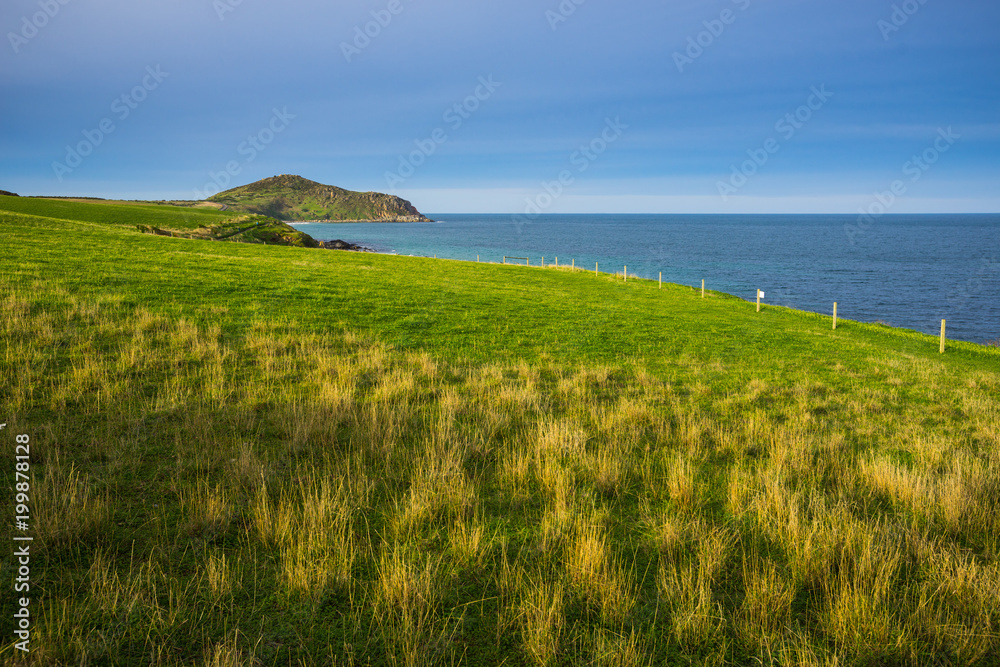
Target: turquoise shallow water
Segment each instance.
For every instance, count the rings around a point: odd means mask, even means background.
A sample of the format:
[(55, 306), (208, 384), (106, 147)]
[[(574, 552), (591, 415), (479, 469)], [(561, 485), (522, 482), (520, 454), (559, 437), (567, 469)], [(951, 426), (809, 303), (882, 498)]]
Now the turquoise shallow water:
[(472, 215), (444, 214), (431, 217), (438, 222), (414, 224), (372, 223), (313, 223), (293, 225), (320, 240), (342, 239), (382, 252), (466, 260), (501, 261), (502, 256), (530, 256), (533, 266), (543, 259), (592, 269), (597, 261), (602, 272), (620, 272), (627, 263), (629, 274), (654, 279), (661, 270), (665, 281), (696, 286), (704, 277), (708, 287), (752, 300), (758, 287), (765, 292), (765, 302), (828, 314), (836, 300), (840, 317), (864, 321), (880, 321), (933, 334), (940, 332), (940, 319), (948, 319), (949, 338), (979, 342), (1000, 339), (1000, 215), (954, 215), (886, 216), (859, 230), (857, 216), (783, 215), (545, 215), (529, 221), (506, 215)]

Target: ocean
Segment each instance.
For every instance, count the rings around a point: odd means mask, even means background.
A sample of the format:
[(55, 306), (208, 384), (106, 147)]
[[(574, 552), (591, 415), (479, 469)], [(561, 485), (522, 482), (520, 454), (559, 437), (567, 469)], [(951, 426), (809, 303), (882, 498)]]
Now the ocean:
[(764, 303), (829, 314), (836, 300), (840, 319), (879, 322), (938, 335), (942, 318), (947, 320), (948, 338), (983, 343), (1000, 339), (1000, 215), (891, 215), (861, 224), (857, 216), (829, 215), (544, 215), (531, 220), (510, 215), (429, 215), (436, 223), (294, 223), (295, 227), (321, 240), (342, 239), (380, 252), (474, 261), (501, 262), (503, 256), (529, 257), (532, 265), (559, 263), (593, 270), (596, 262), (602, 272), (621, 272), (626, 264), (630, 276), (653, 279), (662, 271), (664, 281), (700, 287), (703, 278), (707, 287), (754, 301), (757, 288), (765, 293)]

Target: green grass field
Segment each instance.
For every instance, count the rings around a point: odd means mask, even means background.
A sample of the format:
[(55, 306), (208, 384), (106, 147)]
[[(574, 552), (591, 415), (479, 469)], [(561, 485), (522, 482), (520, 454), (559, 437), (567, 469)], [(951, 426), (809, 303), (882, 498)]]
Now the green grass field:
[[(383, 665), (998, 665), (1000, 658), (1000, 350), (957, 341), (941, 356), (934, 336), (842, 320), (835, 332), (828, 317), (745, 302), (732, 296), (589, 272), (171, 238), (139, 233), (137, 224), (182, 230), (226, 222), (227, 213), (182, 208), (0, 198), (0, 420), (10, 480), (15, 470), (14, 434), (30, 434), (32, 664)], [(16, 595), (2, 596), (3, 662), (21, 663), (10, 627)], [(7, 517), (15, 515), (12, 483), (0, 505)], [(1, 561), (9, 582), (18, 568), (10, 554)]]
[(139, 225), (147, 225), (173, 229), (195, 229), (202, 225), (220, 223), (236, 214), (210, 208), (177, 207), (135, 202), (101, 201), (85, 202), (57, 199), (0, 196), (0, 211), (68, 220), (134, 228)]

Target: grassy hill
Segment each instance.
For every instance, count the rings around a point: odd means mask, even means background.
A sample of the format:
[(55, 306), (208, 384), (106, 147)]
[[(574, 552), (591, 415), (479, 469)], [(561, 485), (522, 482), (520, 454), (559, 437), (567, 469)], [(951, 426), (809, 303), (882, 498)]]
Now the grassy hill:
[(264, 216), (240, 214), (234, 211), (224, 211), (139, 202), (93, 201), (35, 198), (17, 198), (0, 196), (0, 211), (16, 212), (39, 216), (119, 226), (133, 226), (141, 232), (178, 238), (227, 241), (315, 248), (321, 245), (315, 239), (281, 221)]
[(37, 216), (73, 220), (108, 225), (134, 227), (138, 225), (156, 226), (174, 230), (194, 230), (203, 225), (217, 224), (233, 217), (236, 213), (210, 209), (168, 206), (145, 203), (110, 201), (101, 200), (84, 202), (60, 198), (45, 198), (0, 196), (0, 210)]
[(142, 232), (187, 239), (228, 241), (274, 245), (281, 245), (310, 248), (320, 248), (320, 243), (307, 234), (296, 230), (286, 223), (262, 215), (237, 215), (213, 224), (202, 224), (199, 228), (192, 230), (180, 230), (166, 229), (152, 225), (140, 225), (136, 227)]
[[(43, 213), (0, 198), (0, 340), (0, 439), (13, 454), (15, 433), (30, 435), (32, 656), (38, 664), (400, 664), (997, 665), (1000, 652), (1000, 350), (957, 341), (941, 356), (933, 336), (843, 320), (835, 332), (821, 315), (750, 304), (732, 296), (589, 272), (180, 239), (140, 233), (96, 204), (74, 203)], [(141, 224), (170, 228), (181, 212), (149, 210)], [(13, 492), (7, 492), (0, 511), (15, 515)], [(15, 661), (9, 628), (1, 659)], [(12, 619), (15, 596), (7, 595), (0, 612)]]
[(407, 201), (395, 196), (372, 192), (360, 193), (322, 184), (293, 175), (282, 175), (261, 180), (254, 183), (224, 191), (206, 200), (226, 205), (237, 211), (259, 214), (288, 221), (315, 221), (319, 220), (342, 221), (411, 222), (425, 222), (429, 221)]

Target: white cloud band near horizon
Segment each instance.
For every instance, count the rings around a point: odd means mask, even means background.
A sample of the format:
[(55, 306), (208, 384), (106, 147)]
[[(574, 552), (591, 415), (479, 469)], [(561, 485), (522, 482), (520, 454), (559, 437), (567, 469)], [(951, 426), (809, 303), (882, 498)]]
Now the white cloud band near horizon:
[[(815, 196), (733, 196), (724, 204), (719, 196), (703, 195), (595, 194), (563, 194), (541, 213), (550, 214), (857, 214), (862, 207), (867, 208), (877, 200), (873, 192)], [(525, 214), (527, 201), (535, 199), (543, 190), (511, 188), (491, 189), (413, 189), (394, 193), (408, 200), (424, 213)], [(897, 199), (887, 210), (887, 214), (965, 214), (969, 213), (986, 214), (1000, 213), (1000, 197), (985, 197), (980, 199), (914, 196)]]

